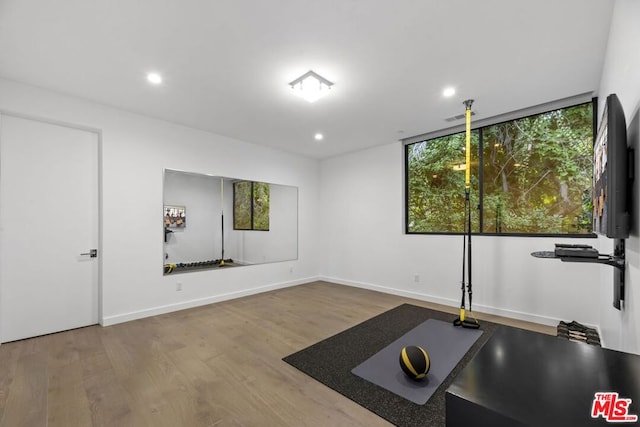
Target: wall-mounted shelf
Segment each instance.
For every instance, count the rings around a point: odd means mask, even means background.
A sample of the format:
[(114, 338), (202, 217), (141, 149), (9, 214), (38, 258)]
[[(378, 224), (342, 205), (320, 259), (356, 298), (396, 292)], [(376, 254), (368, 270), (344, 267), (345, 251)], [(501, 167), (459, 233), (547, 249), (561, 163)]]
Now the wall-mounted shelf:
[(595, 263), (609, 265), (614, 267), (614, 295), (613, 304), (615, 308), (621, 310), (621, 303), (624, 299), (624, 281), (626, 264), (625, 259), (625, 243), (624, 239), (616, 239), (615, 242), (614, 254), (601, 254), (591, 246), (582, 245), (555, 244), (555, 251), (544, 251), (532, 252), (531, 255), (537, 258), (558, 259), (564, 262), (585, 263)]
[(596, 263), (609, 265), (624, 270), (625, 268), (625, 262), (624, 257), (615, 256), (615, 255), (600, 254), (598, 253), (596, 257), (557, 255), (554, 251), (540, 251), (531, 253), (532, 256), (539, 258), (544, 258), (559, 259), (564, 262)]

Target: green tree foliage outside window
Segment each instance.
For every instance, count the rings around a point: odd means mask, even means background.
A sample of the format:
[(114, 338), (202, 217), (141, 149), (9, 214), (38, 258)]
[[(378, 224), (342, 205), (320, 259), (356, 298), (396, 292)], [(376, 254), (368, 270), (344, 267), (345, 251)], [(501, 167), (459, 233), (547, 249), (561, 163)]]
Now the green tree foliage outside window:
[(234, 229), (239, 230), (252, 230), (269, 231), (269, 226), (270, 191), (269, 184), (261, 182), (245, 181), (240, 181), (233, 184), (234, 207), (233, 214)]
[[(465, 152), (466, 136), (464, 132), (406, 146), (408, 189), (408, 232), (462, 232), (464, 223)], [(474, 160), (472, 155), (471, 186), (471, 202), (474, 207), (478, 202), (478, 189), (477, 158)], [(472, 152), (477, 152), (478, 142), (478, 131), (473, 131), (471, 140)], [(472, 210), (472, 230), (477, 232), (477, 211)]]
[[(477, 129), (472, 132), (472, 180), (471, 197), (472, 217), (474, 232), (505, 234), (590, 234), (592, 230), (592, 202), (591, 198), (593, 142), (593, 103), (587, 103)], [(407, 218), (406, 229), (408, 233), (454, 233), (464, 231), (464, 158), (465, 132), (406, 145), (407, 184)]]

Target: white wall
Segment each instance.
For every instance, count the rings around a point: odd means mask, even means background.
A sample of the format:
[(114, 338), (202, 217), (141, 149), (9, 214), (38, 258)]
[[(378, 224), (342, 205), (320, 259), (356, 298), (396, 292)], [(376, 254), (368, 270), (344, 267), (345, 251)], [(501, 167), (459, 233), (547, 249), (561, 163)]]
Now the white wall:
[[(101, 250), (103, 324), (108, 324), (308, 281), (318, 276), (317, 262), (319, 169), (317, 161), (205, 132), (134, 114), (0, 79), (0, 109), (98, 129), (102, 131), (102, 235)], [(162, 227), (158, 214), (163, 202), (162, 180), (164, 168), (292, 185), (299, 187), (299, 259), (295, 261), (223, 270), (212, 270), (162, 277), (163, 251)], [(127, 210), (129, 221), (122, 222), (119, 215), (123, 208)], [(175, 283), (178, 279), (183, 285), (183, 291), (177, 293)]]
[[(640, 153), (638, 142), (638, 136), (640, 132), (640, 122), (638, 118), (640, 102), (640, 4), (637, 0), (616, 0), (611, 26), (605, 62), (598, 95), (602, 99), (612, 93), (617, 94), (625, 111), (629, 136), (634, 139), (635, 153), (635, 203), (633, 209), (631, 236), (626, 241), (626, 257), (628, 266), (626, 272), (626, 297), (624, 311), (617, 311), (612, 306), (612, 273), (610, 267), (601, 267), (599, 291), (601, 296), (599, 306), (600, 324), (605, 346), (612, 348), (640, 354), (640, 274), (640, 207), (638, 200)], [(602, 247), (607, 247), (611, 252), (612, 244), (609, 239), (600, 238)], [(602, 114), (602, 102), (598, 114)]]
[[(446, 304), (459, 308), (461, 293), (462, 236), (405, 235), (403, 229), (403, 146), (397, 142), (321, 162), (321, 221), (323, 257), (322, 275), (333, 281)], [(598, 266), (594, 264), (570, 264), (559, 261), (532, 258), (531, 251), (552, 250), (555, 242), (596, 244), (597, 239), (577, 239), (498, 237), (478, 236), (473, 239), (473, 306), (476, 311), (487, 312), (554, 325), (560, 320), (575, 320), (594, 326), (598, 321)], [(417, 274), (420, 282), (414, 281)]]
[[(294, 187), (270, 184), (269, 231), (245, 230), (233, 230), (232, 215), (229, 215), (229, 220), (225, 217), (225, 230), (227, 230), (227, 221), (229, 233), (226, 241), (232, 249), (229, 256), (243, 263), (251, 264), (275, 262), (282, 260), (292, 260), (297, 258), (297, 219), (298, 189)], [(233, 204), (232, 193), (230, 196), (228, 212), (232, 212)], [(231, 184), (228, 191), (232, 192)], [(225, 255), (227, 253), (225, 245)]]

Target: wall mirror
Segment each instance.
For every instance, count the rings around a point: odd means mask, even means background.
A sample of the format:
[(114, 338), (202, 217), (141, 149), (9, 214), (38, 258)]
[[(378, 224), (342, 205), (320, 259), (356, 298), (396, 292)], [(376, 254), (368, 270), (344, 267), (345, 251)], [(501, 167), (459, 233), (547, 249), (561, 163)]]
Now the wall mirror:
[(164, 255), (163, 270), (165, 275), (209, 269), (232, 268), (242, 266), (293, 260), (298, 258), (298, 187), (165, 169), (164, 173), (163, 202)]

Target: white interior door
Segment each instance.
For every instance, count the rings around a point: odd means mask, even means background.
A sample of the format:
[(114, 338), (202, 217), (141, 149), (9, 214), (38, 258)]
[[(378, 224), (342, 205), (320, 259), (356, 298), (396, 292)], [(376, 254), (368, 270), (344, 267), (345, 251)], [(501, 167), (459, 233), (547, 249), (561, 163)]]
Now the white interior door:
[(98, 180), (98, 135), (92, 132), (3, 114), (0, 118), (0, 342), (6, 342), (96, 324), (98, 320), (98, 258), (82, 254), (98, 248), (99, 229)]

